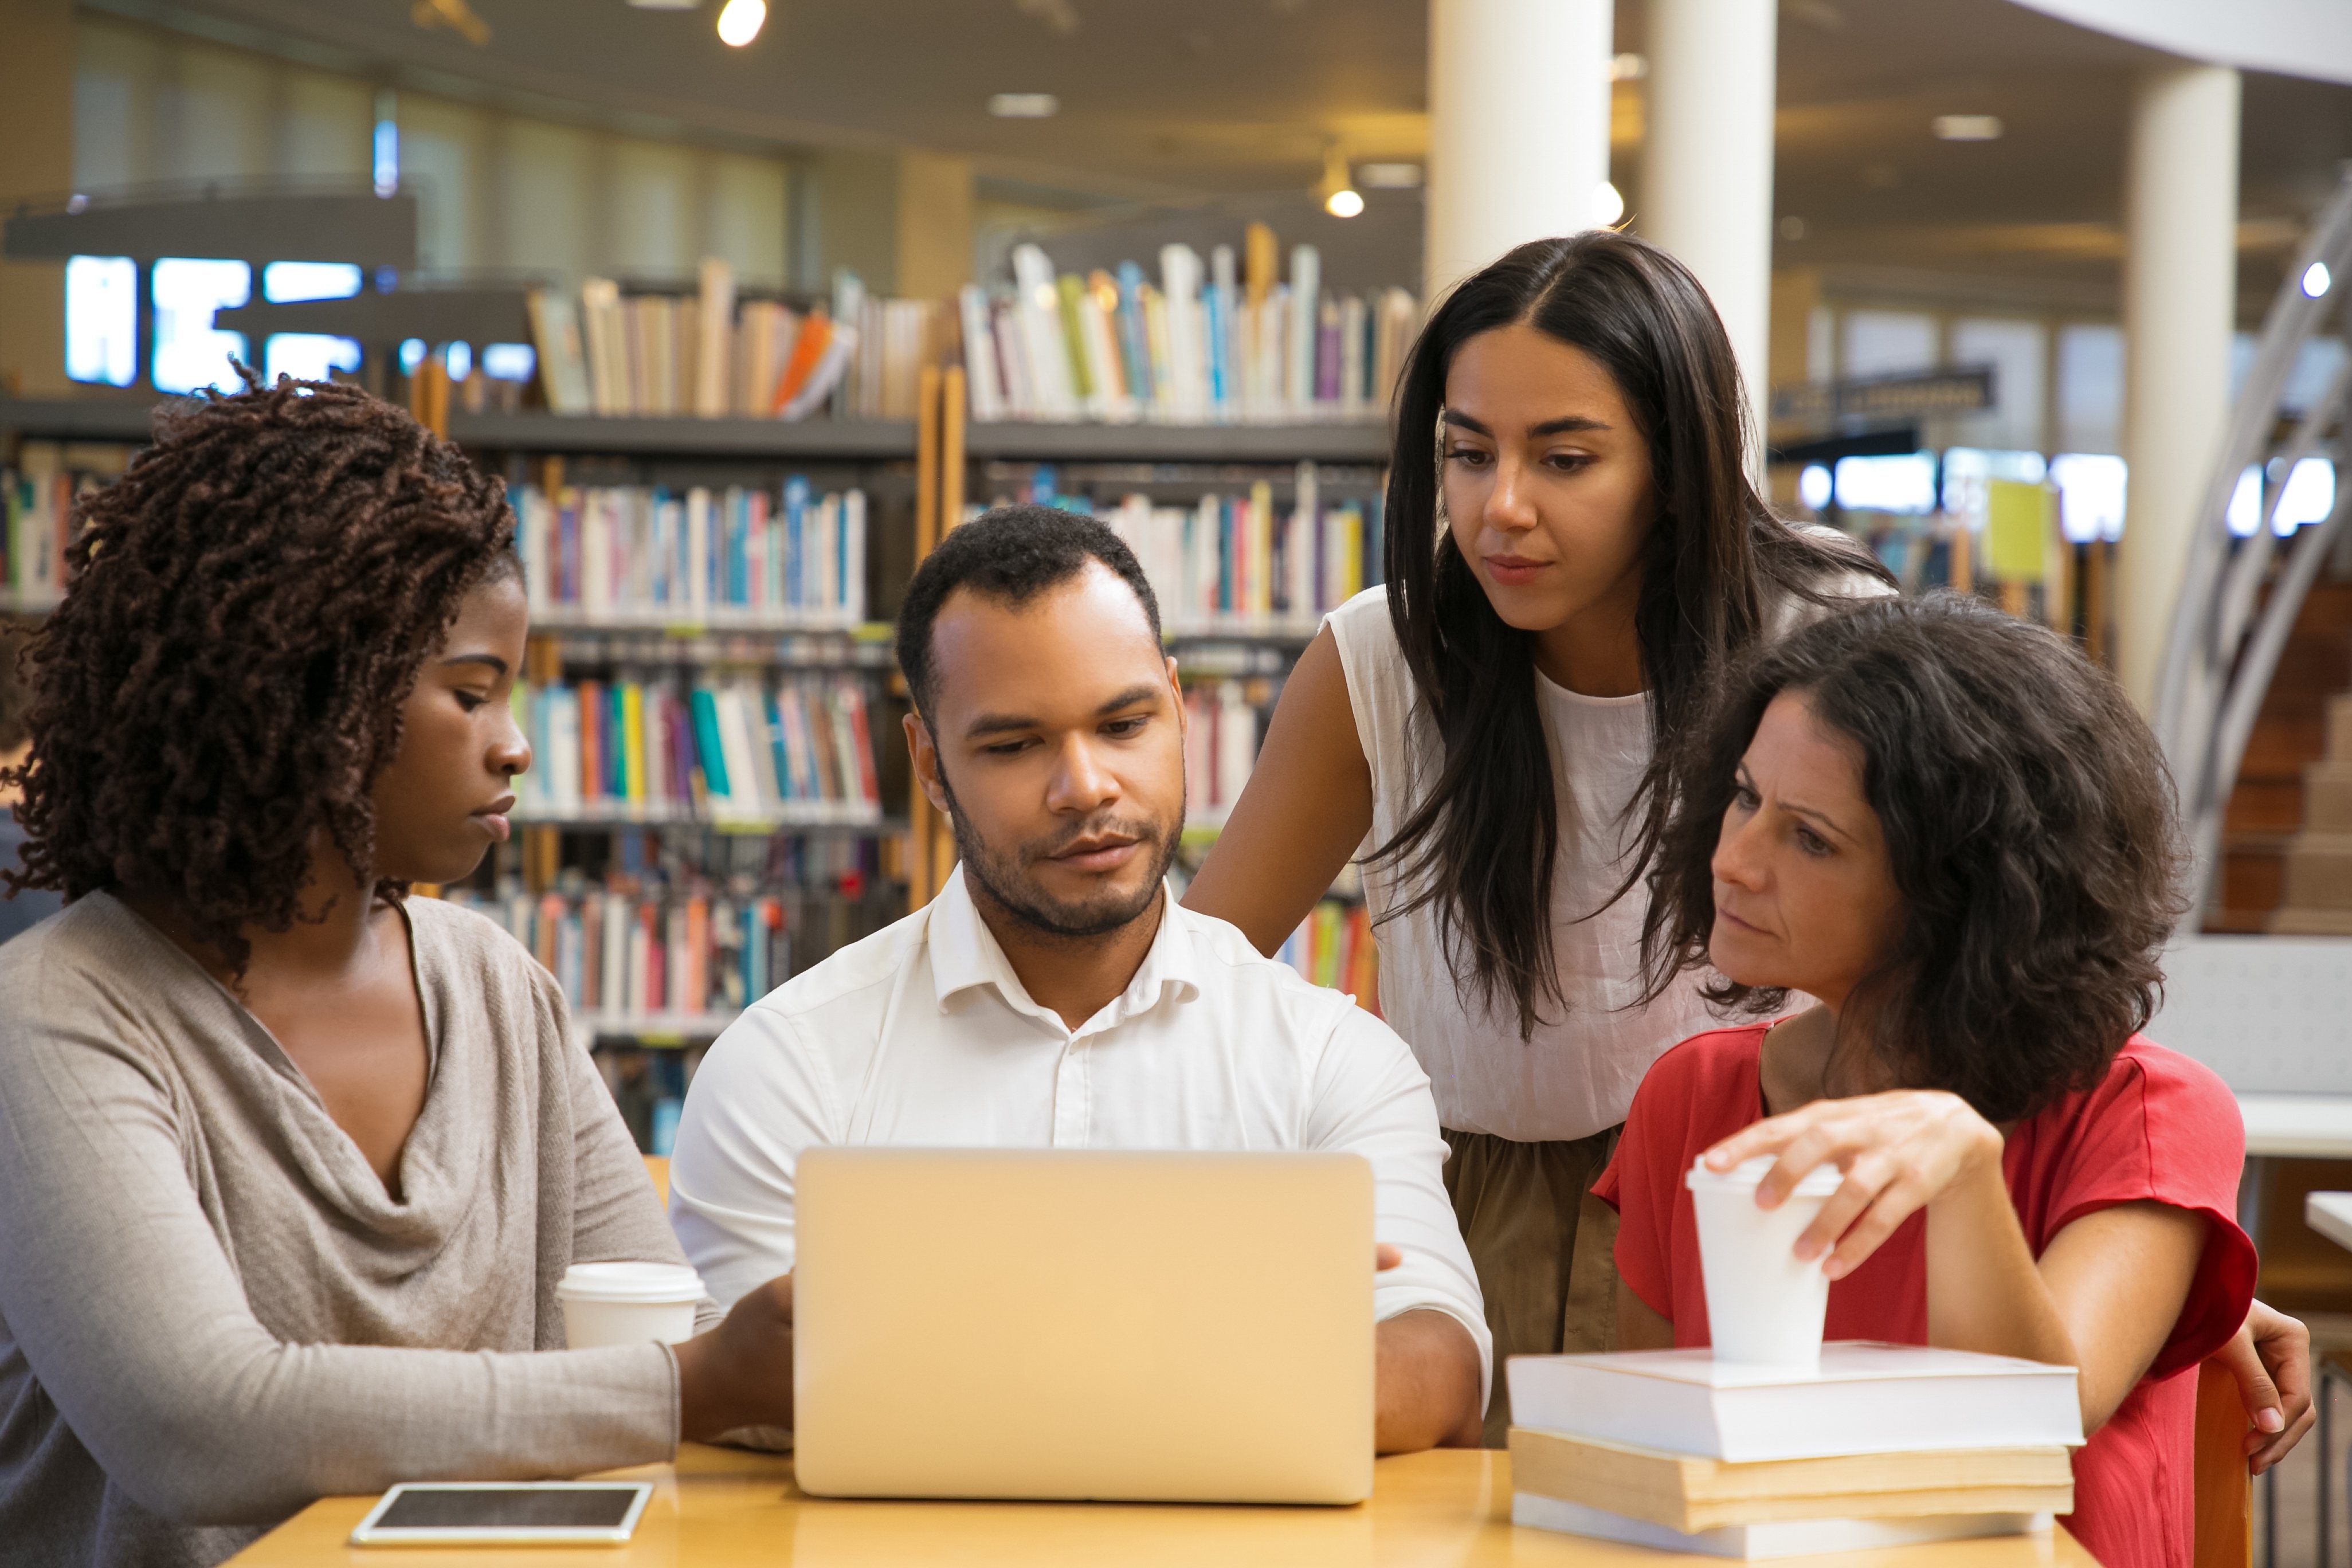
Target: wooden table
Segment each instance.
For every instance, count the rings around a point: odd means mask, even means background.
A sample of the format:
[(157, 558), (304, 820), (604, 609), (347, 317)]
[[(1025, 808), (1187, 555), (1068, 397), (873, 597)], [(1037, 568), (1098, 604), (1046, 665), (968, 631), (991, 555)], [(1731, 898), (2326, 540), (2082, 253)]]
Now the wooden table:
[[(688, 1444), (675, 1464), (614, 1472), (619, 1478), (656, 1481), (656, 1491), (626, 1548), (501, 1549), (469, 1558), (506, 1568), (637, 1568), (646, 1565), (791, 1564), (793, 1568), (879, 1568), (951, 1563), (958, 1568), (1480, 1568), (1492, 1563), (1568, 1568), (1654, 1568), (1665, 1563), (1722, 1563), (1511, 1526), (1507, 1455), (1451, 1449), (1381, 1460), (1372, 1500), (1349, 1509), (1188, 1506), (839, 1501), (806, 1499), (793, 1487), (790, 1459)], [(463, 1554), (446, 1549), (352, 1549), (346, 1539), (374, 1500), (357, 1496), (319, 1501), (232, 1560), (236, 1568), (331, 1564), (350, 1568), (452, 1568)], [(2097, 1568), (2094, 1559), (2061, 1529), (2042, 1534), (1779, 1561), (1840, 1568)]]
[(2313, 1192), (2305, 1195), (2305, 1223), (2313, 1230), (2340, 1247), (2352, 1250), (2352, 1192)]
[(2269, 1160), (2281, 1157), (2352, 1159), (2352, 1095), (2237, 1094), (2245, 1132), (2246, 1163), (2241, 1188), (2238, 1217), (2242, 1227), (2260, 1244), (2264, 1218)]

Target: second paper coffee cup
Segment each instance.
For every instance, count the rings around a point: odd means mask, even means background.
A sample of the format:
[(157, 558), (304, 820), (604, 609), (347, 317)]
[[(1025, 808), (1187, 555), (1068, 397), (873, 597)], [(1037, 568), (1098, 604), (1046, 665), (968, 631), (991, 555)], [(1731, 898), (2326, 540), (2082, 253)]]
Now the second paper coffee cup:
[(1792, 1251), (1798, 1238), (1843, 1178), (1834, 1166), (1815, 1167), (1778, 1207), (1767, 1210), (1756, 1205), (1757, 1185), (1776, 1162), (1773, 1156), (1760, 1156), (1721, 1173), (1696, 1162), (1685, 1181), (1693, 1196), (1713, 1353), (1717, 1362), (1808, 1369), (1818, 1368), (1830, 1280), (1822, 1271), (1821, 1259), (1801, 1262)]
[(651, 1342), (677, 1343), (694, 1336), (697, 1307), (705, 1292), (698, 1273), (690, 1267), (661, 1263), (616, 1261), (572, 1265), (556, 1289), (563, 1309), (568, 1346), (575, 1350)]

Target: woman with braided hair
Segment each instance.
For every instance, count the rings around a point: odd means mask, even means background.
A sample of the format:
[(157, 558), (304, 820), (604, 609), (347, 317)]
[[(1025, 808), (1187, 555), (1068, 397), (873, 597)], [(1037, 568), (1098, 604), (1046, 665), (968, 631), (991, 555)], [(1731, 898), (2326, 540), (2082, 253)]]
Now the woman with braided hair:
[(608, 1094), (571, 1034), (555, 983), (495, 924), (407, 889), (466, 876), (508, 828), (511, 781), (530, 761), (507, 703), (523, 653), (527, 610), (501, 489), (399, 410), (349, 387), (280, 382), (173, 407), (122, 480), (84, 500), (64, 600), (33, 644), (29, 760), (11, 773), (27, 840), (16, 884), (61, 891), (68, 905), (0, 953), (0, 1539), (12, 1563), (212, 1563), (322, 1493), (375, 1490), (402, 1479), (561, 1475), (669, 1458), (680, 1437), (790, 1421), (787, 1282), (757, 1292), (687, 1343), (565, 1351), (554, 1286), (575, 1260), (684, 1261)]

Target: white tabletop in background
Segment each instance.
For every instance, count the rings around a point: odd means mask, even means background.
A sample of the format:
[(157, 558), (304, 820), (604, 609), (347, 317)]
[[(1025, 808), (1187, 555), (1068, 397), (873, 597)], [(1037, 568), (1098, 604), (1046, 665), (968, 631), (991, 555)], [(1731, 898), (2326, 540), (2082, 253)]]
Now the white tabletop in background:
[(2236, 1097), (2243, 1118), (2247, 1153), (2251, 1156), (2271, 1156), (2352, 1159), (2352, 1095), (2241, 1094)]
[(2341, 1247), (2352, 1249), (2352, 1192), (2313, 1192), (2306, 1195), (2305, 1220), (2310, 1228)]

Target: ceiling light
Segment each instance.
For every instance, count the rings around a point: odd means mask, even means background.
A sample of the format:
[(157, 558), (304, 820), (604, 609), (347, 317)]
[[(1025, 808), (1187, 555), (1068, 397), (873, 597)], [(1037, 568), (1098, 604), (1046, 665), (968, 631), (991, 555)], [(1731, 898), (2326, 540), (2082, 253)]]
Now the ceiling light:
[(1368, 163), (1357, 166), (1355, 173), (1357, 182), (1362, 188), (1392, 189), (1413, 189), (1422, 185), (1423, 174), (1422, 164), (1413, 163)]
[(2003, 133), (2003, 123), (1998, 116), (1980, 114), (1948, 114), (1936, 117), (1931, 122), (1931, 132), (1937, 139), (1953, 142), (1984, 142), (1999, 139)]
[(1001, 118), (1029, 119), (1051, 118), (1058, 112), (1058, 100), (1055, 94), (1037, 92), (1001, 92), (990, 96), (987, 110), (993, 116)]
[(723, 43), (734, 47), (744, 47), (757, 37), (766, 19), (767, 10), (765, 0), (728, 0), (717, 21), (717, 33)]
[(1354, 187), (1344, 151), (1336, 145), (1327, 149), (1322, 175), (1314, 191), (1327, 211), (1334, 216), (1348, 218), (1360, 215), (1364, 209), (1363, 197)]
[(2325, 296), (2331, 286), (2332, 280), (2330, 270), (2325, 263), (2315, 261), (2303, 273), (2300, 282), (2302, 292), (2308, 298), (2315, 300)]
[(1591, 198), (1591, 215), (1595, 227), (1608, 227), (1614, 225), (1624, 216), (1625, 205), (1622, 195), (1612, 183), (1605, 181), (1596, 186)]

